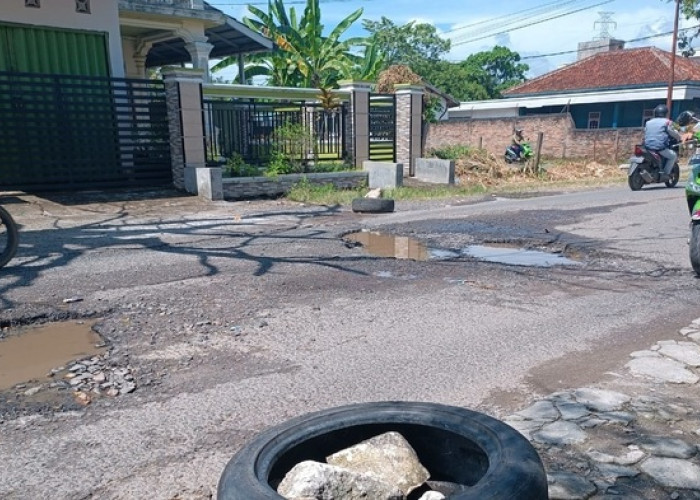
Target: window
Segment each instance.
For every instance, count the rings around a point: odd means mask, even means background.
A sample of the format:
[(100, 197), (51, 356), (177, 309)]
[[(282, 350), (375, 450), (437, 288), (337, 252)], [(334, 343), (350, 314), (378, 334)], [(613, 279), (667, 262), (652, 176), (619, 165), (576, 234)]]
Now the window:
[(38, 8), (40, 8), (40, 0), (25, 0), (25, 7)]
[(653, 118), (654, 109), (644, 109), (643, 111), (643, 115), (642, 126), (645, 126), (647, 121)]
[(90, 0), (76, 0), (76, 12), (89, 14), (90, 12)]
[(591, 129), (598, 129), (600, 125), (600, 121), (601, 113), (599, 112), (590, 112), (588, 118), (588, 128)]

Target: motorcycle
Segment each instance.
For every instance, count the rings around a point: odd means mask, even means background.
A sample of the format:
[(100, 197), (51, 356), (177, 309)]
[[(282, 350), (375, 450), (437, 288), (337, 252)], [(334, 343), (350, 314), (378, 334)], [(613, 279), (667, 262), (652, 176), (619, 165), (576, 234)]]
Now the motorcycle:
[[(679, 180), (680, 174), (679, 164), (676, 162), (668, 175), (663, 172), (663, 164), (665, 160), (657, 151), (650, 150), (640, 145), (635, 145), (634, 154), (630, 159), (630, 164), (628, 170), (628, 185), (632, 191), (640, 191), (645, 184), (659, 183), (664, 182), (667, 187), (672, 188), (676, 186)], [(678, 141), (671, 139), (670, 148), (677, 149), (679, 145)]]
[(505, 150), (504, 157), (505, 161), (509, 164), (516, 163), (526, 163), (529, 161), (533, 154), (532, 148), (529, 142), (526, 141), (521, 144), (521, 152), (519, 156), (513, 150), (511, 145)]
[(685, 190), (688, 209), (691, 218), (690, 225), (689, 254), (692, 267), (696, 274), (700, 277), (700, 158), (698, 158), (696, 163), (689, 164), (691, 170)]
[(0, 207), (0, 268), (6, 265), (14, 256), (17, 250), (18, 244), (18, 228), (16, 223), (10, 214), (2, 207)]

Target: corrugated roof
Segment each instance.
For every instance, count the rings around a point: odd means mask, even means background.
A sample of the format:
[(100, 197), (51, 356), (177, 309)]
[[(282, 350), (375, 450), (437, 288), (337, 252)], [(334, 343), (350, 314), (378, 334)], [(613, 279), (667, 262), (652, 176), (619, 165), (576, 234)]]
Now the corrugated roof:
[[(645, 47), (599, 53), (518, 85), (504, 92), (505, 97), (524, 95), (544, 94), (567, 91), (602, 89), (616, 89), (668, 83), (672, 53), (653, 47)], [(700, 81), (700, 64), (692, 60), (678, 56), (675, 61), (674, 78), (675, 82), (688, 81)]]

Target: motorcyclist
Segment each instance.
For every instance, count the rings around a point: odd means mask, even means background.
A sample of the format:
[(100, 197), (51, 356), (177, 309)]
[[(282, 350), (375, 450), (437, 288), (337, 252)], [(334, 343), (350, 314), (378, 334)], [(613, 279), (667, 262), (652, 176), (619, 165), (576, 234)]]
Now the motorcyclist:
[(667, 118), (668, 114), (668, 110), (667, 106), (663, 104), (659, 104), (654, 110), (654, 117), (646, 122), (644, 130), (644, 147), (649, 150), (656, 151), (664, 158), (663, 175), (668, 180), (671, 171), (677, 159), (677, 153), (669, 148), (671, 137), (680, 143), (682, 140), (681, 135), (675, 130), (673, 122)]
[(516, 128), (513, 134), (511, 144), (511, 150), (515, 155), (515, 160), (520, 160), (520, 157), (523, 150), (522, 143), (526, 141), (523, 135), (523, 129), (519, 128)]

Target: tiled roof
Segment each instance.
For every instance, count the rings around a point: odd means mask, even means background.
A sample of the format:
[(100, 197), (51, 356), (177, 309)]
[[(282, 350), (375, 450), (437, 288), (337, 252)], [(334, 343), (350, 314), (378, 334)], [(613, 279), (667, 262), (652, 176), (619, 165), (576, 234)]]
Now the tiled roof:
[[(518, 85), (504, 92), (505, 97), (526, 94), (546, 94), (555, 92), (621, 88), (626, 87), (664, 84), (668, 82), (670, 73), (671, 53), (654, 47), (628, 49), (599, 53)], [(677, 55), (675, 63), (674, 80), (678, 82), (683, 81), (700, 81), (700, 64), (692, 60)]]

